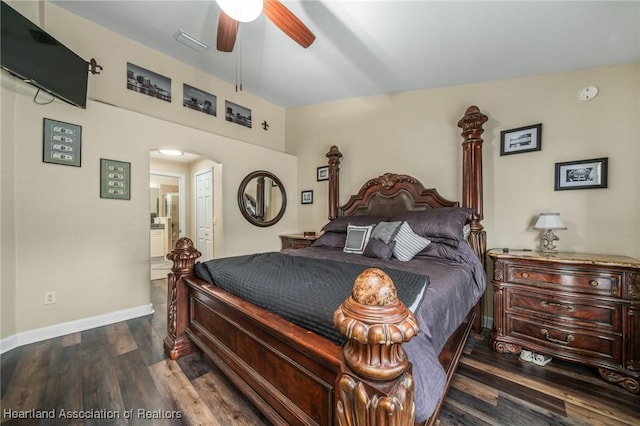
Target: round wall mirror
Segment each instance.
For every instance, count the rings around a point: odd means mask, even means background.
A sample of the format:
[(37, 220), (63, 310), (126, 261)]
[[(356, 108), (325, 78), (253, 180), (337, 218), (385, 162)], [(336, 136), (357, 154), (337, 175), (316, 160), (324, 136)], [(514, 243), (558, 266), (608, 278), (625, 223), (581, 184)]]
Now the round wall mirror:
[(279, 179), (271, 173), (266, 171), (255, 171), (246, 176), (241, 183), (239, 187), (237, 199), (239, 208), (243, 216), (251, 223), (257, 226), (265, 227), (273, 225), (279, 221), (284, 214), (286, 207), (286, 193), (284, 187)]

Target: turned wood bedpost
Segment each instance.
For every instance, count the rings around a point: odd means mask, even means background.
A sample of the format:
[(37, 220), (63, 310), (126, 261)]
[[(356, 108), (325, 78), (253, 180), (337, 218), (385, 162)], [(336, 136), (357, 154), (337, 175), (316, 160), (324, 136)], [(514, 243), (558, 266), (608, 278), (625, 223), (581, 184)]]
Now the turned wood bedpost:
[(458, 123), (458, 127), (462, 128), (463, 144), (463, 187), (462, 202), (463, 206), (473, 209), (472, 217), (470, 223), (470, 231), (469, 242), (475, 252), (484, 266), (486, 262), (486, 233), (481, 222), (483, 218), (483, 181), (482, 158), (482, 148), (483, 140), (480, 136), (484, 133), (483, 125), (488, 119), (487, 115), (482, 114), (477, 106), (469, 106), (464, 115)]
[(329, 202), (329, 212), (328, 219), (332, 220), (338, 217), (339, 207), (339, 172), (340, 168), (339, 166), (342, 155), (338, 149), (334, 144), (326, 155), (328, 159), (329, 169), (329, 194), (328, 198)]
[(165, 257), (173, 261), (172, 272), (168, 276), (167, 315), (167, 334), (164, 339), (164, 347), (170, 358), (174, 360), (194, 351), (196, 346), (187, 337), (185, 333), (188, 326), (189, 304), (187, 289), (182, 277), (193, 275), (195, 262), (202, 254), (195, 248), (191, 239), (184, 237), (177, 241), (174, 249)]
[(343, 347), (343, 358), (340, 372), (336, 380), (335, 391), (337, 426), (362, 426), (366, 425), (387, 426), (413, 426), (415, 421), (414, 384), (409, 360), (401, 345), (408, 341), (418, 333), (419, 329), (416, 318), (397, 297), (396, 288), (388, 275), (379, 269), (371, 268), (362, 272), (355, 280), (351, 296), (335, 311), (333, 319), (334, 325), (348, 340)]

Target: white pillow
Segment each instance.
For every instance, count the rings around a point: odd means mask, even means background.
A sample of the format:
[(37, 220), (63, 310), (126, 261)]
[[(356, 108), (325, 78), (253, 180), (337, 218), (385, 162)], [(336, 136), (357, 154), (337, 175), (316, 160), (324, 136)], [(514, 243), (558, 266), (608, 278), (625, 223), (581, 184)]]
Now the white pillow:
[(361, 226), (353, 225), (349, 224), (347, 228), (347, 235), (345, 245), (343, 251), (348, 253), (361, 254), (363, 253), (368, 242), (374, 225), (366, 226)]
[(414, 233), (409, 224), (404, 220), (394, 240), (396, 243), (392, 253), (394, 257), (401, 261), (409, 261), (417, 254), (429, 245), (431, 241)]

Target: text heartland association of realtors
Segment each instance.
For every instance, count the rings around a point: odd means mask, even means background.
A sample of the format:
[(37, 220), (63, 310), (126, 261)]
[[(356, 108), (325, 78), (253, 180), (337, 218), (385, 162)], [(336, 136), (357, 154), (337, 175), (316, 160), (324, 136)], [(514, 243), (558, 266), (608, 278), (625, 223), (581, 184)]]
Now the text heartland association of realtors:
[(181, 419), (183, 416), (181, 411), (161, 410), (132, 409), (123, 411), (115, 410), (67, 410), (63, 409), (39, 410), (34, 409), (28, 410), (21, 410), (3, 409), (3, 419), (101, 419), (130, 419), (134, 418), (139, 419)]

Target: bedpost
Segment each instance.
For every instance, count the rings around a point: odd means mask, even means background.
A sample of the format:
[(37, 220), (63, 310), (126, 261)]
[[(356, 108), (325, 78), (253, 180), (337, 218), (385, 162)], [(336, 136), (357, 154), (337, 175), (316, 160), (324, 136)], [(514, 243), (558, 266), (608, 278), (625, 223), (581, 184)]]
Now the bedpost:
[(470, 106), (458, 123), (458, 127), (462, 128), (463, 144), (463, 191), (462, 198), (463, 206), (473, 209), (470, 225), (469, 243), (484, 266), (486, 261), (486, 233), (481, 222), (483, 218), (483, 182), (482, 159), (482, 148), (483, 140), (481, 136), (484, 131), (482, 126), (488, 119), (487, 115), (482, 114), (477, 106)]
[(326, 155), (328, 159), (329, 167), (329, 212), (328, 219), (332, 220), (338, 217), (339, 205), (339, 172), (340, 168), (339, 166), (342, 155), (338, 149), (334, 144)]
[(167, 334), (164, 339), (164, 347), (171, 360), (177, 359), (194, 351), (195, 347), (185, 334), (189, 318), (189, 303), (186, 286), (182, 278), (193, 274), (195, 262), (202, 255), (194, 246), (191, 239), (184, 237), (177, 241), (174, 249), (165, 257), (173, 262), (172, 271), (168, 276), (167, 319)]
[(335, 387), (336, 413), (337, 425), (342, 426), (386, 425), (405, 426), (413, 426), (415, 421), (414, 384), (411, 372), (411, 365), (401, 344), (408, 341), (418, 333), (419, 328), (415, 317), (397, 297), (396, 288), (389, 276), (379, 269), (371, 268), (362, 272), (355, 280), (351, 296), (335, 311), (333, 319), (334, 325), (348, 340), (343, 347), (343, 359)]

